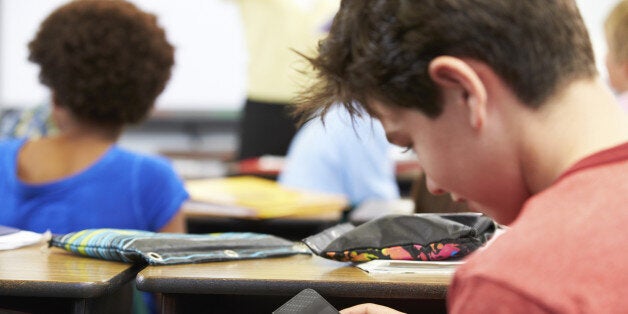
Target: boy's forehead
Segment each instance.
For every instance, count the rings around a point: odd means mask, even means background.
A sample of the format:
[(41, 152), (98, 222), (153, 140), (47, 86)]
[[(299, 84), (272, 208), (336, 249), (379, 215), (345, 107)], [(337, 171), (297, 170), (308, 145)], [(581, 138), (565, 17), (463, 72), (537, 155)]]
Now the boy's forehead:
[(369, 114), (375, 118), (379, 119), (383, 119), (391, 117), (395, 113), (392, 107), (388, 105), (381, 101), (374, 98), (367, 98), (366, 100), (365, 109)]
[(418, 110), (399, 106), (382, 101), (378, 100), (369, 100), (368, 102), (369, 114), (373, 117), (383, 122), (395, 123), (406, 119), (410, 117), (407, 115), (412, 115), (412, 112), (417, 111), (419, 114)]

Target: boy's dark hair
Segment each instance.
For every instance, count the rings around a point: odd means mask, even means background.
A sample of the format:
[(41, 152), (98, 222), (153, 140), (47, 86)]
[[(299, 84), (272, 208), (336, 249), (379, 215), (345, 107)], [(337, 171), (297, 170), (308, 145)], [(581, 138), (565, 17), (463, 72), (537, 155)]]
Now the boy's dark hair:
[(319, 55), (309, 60), (318, 72), (319, 82), (302, 95), (297, 113), (308, 116), (339, 101), (355, 114), (353, 99), (366, 106), (365, 99), (372, 98), (403, 107), (416, 108), (430, 117), (437, 117), (442, 111), (438, 90), (428, 74), (428, 65), (436, 57), (442, 55), (470, 58), (487, 64), (499, 75), (520, 100), (532, 107), (538, 107), (567, 83), (575, 79), (597, 76), (594, 57), (588, 34), (574, 0), (534, 0), (512, 1), (490, 0), (343, 0), (331, 27), (329, 36), (319, 43)]
[(51, 13), (42, 23), (35, 37), (29, 44), (30, 53), (29, 60), (40, 65), (40, 82), (52, 89), (57, 104), (68, 108), (79, 119), (104, 126), (117, 127), (141, 121), (151, 109), (157, 96), (162, 92), (171, 74), (171, 68), (174, 62), (174, 48), (167, 40), (164, 30), (157, 23), (156, 16), (142, 11), (129, 2), (118, 0), (97, 1), (91, 0), (70, 1)]

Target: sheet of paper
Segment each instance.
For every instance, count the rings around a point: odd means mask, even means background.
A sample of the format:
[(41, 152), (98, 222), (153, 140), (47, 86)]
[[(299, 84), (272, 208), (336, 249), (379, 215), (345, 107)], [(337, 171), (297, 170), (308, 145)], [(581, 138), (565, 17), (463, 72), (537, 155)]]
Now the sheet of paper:
[(373, 260), (368, 262), (356, 265), (359, 268), (367, 272), (372, 273), (400, 274), (407, 273), (434, 274), (452, 275), (455, 271), (456, 267), (464, 263), (463, 261), (412, 261), (390, 260)]
[(45, 240), (47, 236), (46, 234), (42, 234), (29, 231), (15, 229), (10, 227), (0, 226), (0, 250), (8, 250), (30, 245), (35, 244), (41, 242)]

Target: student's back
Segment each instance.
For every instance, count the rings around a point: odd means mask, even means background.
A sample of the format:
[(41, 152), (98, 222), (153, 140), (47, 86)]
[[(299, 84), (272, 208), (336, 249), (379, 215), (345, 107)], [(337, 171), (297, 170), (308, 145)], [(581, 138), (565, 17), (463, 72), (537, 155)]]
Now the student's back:
[(0, 161), (6, 173), (0, 180), (0, 224), (41, 232), (48, 229), (54, 233), (62, 233), (88, 228), (127, 228), (157, 231), (185, 231), (179, 207), (188, 196), (172, 167), (163, 159), (138, 154), (119, 148), (116, 143), (125, 126), (139, 122), (145, 118), (168, 81), (174, 61), (174, 49), (168, 42), (154, 15), (143, 12), (129, 2), (115, 1), (73, 1), (57, 9), (43, 21), (38, 32), (29, 45), (30, 53), (29, 59), (40, 66), (40, 81), (51, 89), (52, 117), (59, 132), (41, 139), (8, 141), (0, 144)]
[[(74, 172), (72, 175), (61, 175), (65, 169), (72, 170), (77, 163), (64, 162), (63, 154), (53, 157), (54, 153), (49, 152), (41, 157), (20, 163), (16, 157), (31, 154), (18, 152), (27, 141), (22, 139), (0, 142), (0, 167), (6, 170), (0, 180), (0, 202), (3, 206), (0, 224), (38, 232), (49, 230), (55, 233), (65, 233), (88, 228), (114, 228), (159, 231), (174, 217), (187, 195), (181, 186), (181, 182), (173, 171), (168, 161), (163, 159), (134, 153), (114, 145), (107, 150), (98, 161)], [(69, 167), (45, 167), (54, 164), (66, 165)], [(70, 160), (76, 156), (66, 156)], [(43, 167), (33, 166), (40, 163)]]

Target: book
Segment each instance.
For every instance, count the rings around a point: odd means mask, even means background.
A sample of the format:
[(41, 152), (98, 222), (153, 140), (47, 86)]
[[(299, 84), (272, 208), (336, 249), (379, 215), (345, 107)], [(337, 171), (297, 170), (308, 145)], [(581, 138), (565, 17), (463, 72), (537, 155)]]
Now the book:
[(308, 216), (333, 212), (340, 212), (348, 207), (349, 201), (344, 195), (316, 192), (285, 187), (273, 180), (250, 176), (236, 176), (232, 177), (186, 180), (185, 185), (190, 196), (190, 201), (185, 204), (183, 208), (187, 215), (212, 216), (210, 215), (232, 217), (262, 219), (288, 217)]
[(280, 172), (281, 172), (285, 165), (285, 157), (279, 156), (269, 155), (265, 155), (260, 157), (255, 158), (251, 158), (243, 160), (237, 163), (236, 167), (235, 172), (241, 175), (249, 175), (247, 174), (255, 175), (278, 176)]

